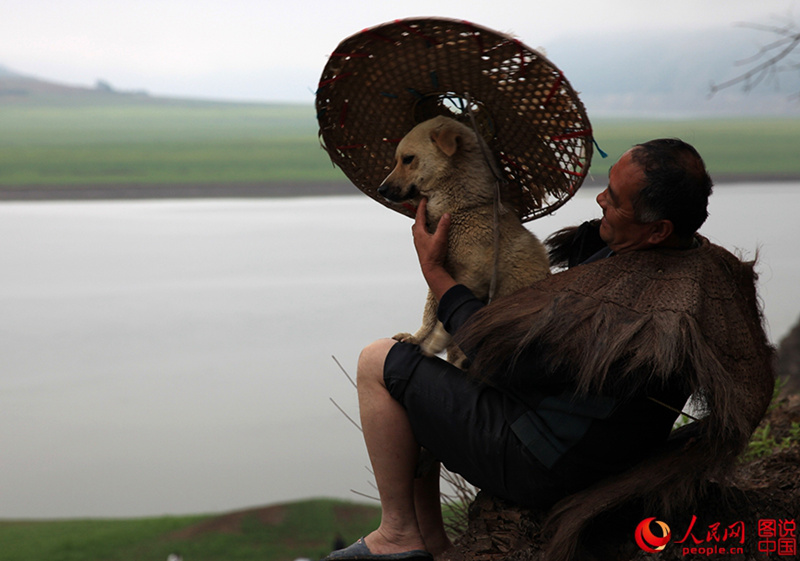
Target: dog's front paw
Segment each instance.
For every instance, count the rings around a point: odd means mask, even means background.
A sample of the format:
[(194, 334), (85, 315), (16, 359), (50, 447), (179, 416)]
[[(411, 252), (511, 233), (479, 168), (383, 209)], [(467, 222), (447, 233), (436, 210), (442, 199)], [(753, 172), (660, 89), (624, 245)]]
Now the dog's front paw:
[(402, 332), (404, 333), (399, 333), (393, 336), (392, 339), (402, 342), (414, 344), (419, 344), (418, 340), (413, 334)]

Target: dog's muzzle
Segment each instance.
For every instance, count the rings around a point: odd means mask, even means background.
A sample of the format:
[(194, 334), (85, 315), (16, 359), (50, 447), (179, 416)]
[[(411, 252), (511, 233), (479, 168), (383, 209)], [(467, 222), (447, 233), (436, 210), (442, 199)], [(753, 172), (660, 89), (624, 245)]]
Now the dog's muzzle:
[(403, 202), (415, 198), (418, 194), (418, 188), (413, 183), (404, 193), (403, 189), (396, 189), (392, 184), (383, 183), (378, 189), (379, 194), (386, 199), (393, 202)]

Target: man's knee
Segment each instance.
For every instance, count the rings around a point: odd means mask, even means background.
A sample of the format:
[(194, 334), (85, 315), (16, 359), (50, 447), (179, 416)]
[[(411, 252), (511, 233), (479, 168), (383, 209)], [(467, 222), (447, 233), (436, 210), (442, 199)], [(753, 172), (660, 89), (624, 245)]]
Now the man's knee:
[(377, 381), (382, 384), (383, 382), (383, 370), (386, 357), (389, 351), (397, 341), (390, 339), (380, 339), (365, 347), (361, 352), (358, 361), (357, 373), (358, 383)]

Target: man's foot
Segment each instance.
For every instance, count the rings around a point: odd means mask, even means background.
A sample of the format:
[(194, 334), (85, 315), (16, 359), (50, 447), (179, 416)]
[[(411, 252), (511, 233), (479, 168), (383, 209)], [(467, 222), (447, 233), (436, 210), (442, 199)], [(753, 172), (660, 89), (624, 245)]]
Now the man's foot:
[(433, 561), (432, 555), (426, 551), (418, 549), (391, 553), (373, 553), (367, 545), (363, 537), (349, 547), (335, 551), (328, 555), (325, 559), (331, 561), (356, 561), (360, 560), (367, 561)]

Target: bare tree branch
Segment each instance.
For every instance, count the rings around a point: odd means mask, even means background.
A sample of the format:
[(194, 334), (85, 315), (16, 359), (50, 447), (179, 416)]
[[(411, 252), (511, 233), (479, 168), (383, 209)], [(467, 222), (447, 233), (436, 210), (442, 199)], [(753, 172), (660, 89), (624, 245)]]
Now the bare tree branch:
[(792, 62), (786, 60), (800, 44), (800, 31), (794, 23), (790, 22), (783, 25), (741, 24), (739, 26), (770, 33), (780, 38), (762, 47), (752, 56), (735, 63), (736, 66), (755, 65), (740, 75), (719, 84), (711, 83), (711, 96), (721, 90), (740, 84), (744, 84), (744, 91), (750, 91), (764, 81), (771, 80), (777, 83), (780, 73), (800, 69), (800, 63)]

